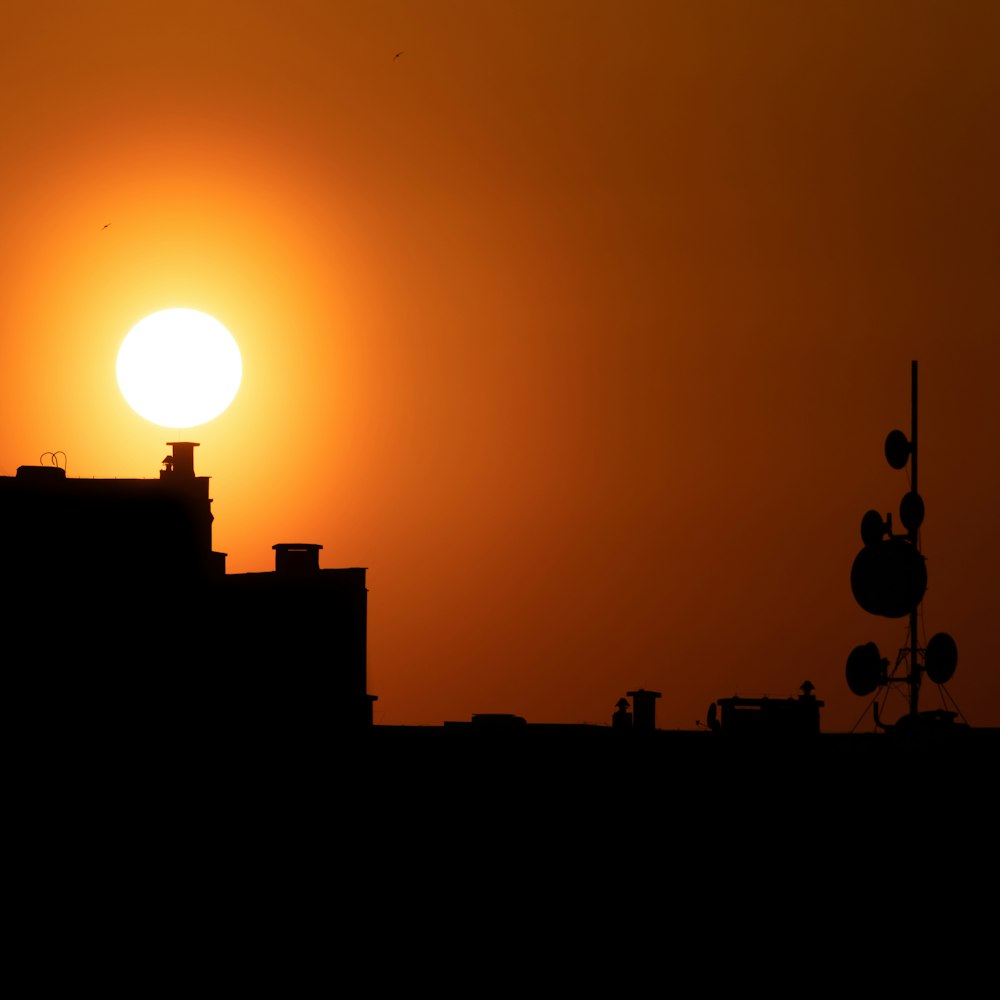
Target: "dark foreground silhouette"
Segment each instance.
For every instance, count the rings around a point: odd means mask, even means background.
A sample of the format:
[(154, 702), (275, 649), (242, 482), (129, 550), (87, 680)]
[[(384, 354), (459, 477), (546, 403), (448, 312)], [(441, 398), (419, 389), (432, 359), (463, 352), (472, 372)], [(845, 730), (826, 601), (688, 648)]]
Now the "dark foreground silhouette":
[(657, 691), (632, 690), (619, 700), (605, 726), (534, 724), (517, 716), (482, 714), (432, 727), (374, 726), (366, 669), (367, 595), (364, 568), (320, 569), (318, 544), (277, 543), (272, 572), (226, 574), (224, 553), (213, 551), (208, 478), (195, 475), (193, 442), (173, 442), (158, 478), (146, 480), (69, 479), (59, 465), (21, 466), (14, 477), (0, 477), (2, 609), (9, 652), (4, 682), (8, 730), (27, 759), (64, 767), (94, 754), (106, 767), (189, 768), (199, 781), (222, 766), (281, 768), (287, 787), (339, 779), (348, 783), (373, 768), (375, 784), (460, 790), (501, 781), (513, 794), (604, 781), (606, 789), (703, 788), (734, 781), (802, 794), (824, 773), (856, 775), (867, 782), (875, 769), (900, 757), (917, 757), (938, 767), (968, 768), (985, 756), (996, 756), (998, 732), (945, 724), (897, 726), (890, 733), (822, 734), (819, 701), (807, 681), (799, 698), (782, 699), (727, 698), (714, 703), (704, 728), (683, 732), (656, 728)]

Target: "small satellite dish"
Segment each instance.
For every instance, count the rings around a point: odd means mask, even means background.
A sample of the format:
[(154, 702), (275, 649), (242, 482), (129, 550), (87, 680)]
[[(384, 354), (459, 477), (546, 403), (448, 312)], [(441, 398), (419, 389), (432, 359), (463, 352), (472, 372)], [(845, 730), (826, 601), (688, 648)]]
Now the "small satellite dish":
[(928, 643), (925, 653), (925, 668), (928, 676), (934, 683), (939, 685), (947, 683), (954, 674), (957, 664), (957, 645), (949, 633), (940, 632), (932, 636)]
[(901, 469), (905, 467), (913, 448), (903, 432), (898, 430), (893, 430), (886, 437), (884, 449), (886, 458), (890, 466), (895, 469)]
[(918, 493), (910, 491), (900, 500), (900, 518), (905, 528), (911, 532), (917, 531), (922, 524), (925, 514), (924, 502)]
[(885, 683), (885, 671), (888, 661), (881, 658), (877, 645), (872, 642), (854, 647), (847, 660), (846, 669), (847, 684), (853, 693), (863, 697), (872, 693), (881, 684)]
[(876, 545), (880, 542), (885, 532), (886, 528), (881, 516), (877, 510), (872, 509), (867, 511), (862, 519), (861, 526), (861, 535), (863, 542), (866, 547)]

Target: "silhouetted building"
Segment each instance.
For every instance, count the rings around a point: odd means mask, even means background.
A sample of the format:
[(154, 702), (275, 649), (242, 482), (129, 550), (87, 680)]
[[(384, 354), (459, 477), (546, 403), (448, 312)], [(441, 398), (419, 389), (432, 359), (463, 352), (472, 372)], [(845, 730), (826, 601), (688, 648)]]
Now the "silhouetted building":
[[(275, 571), (225, 575), (217, 613), (226, 630), (220, 634), (222, 647), (238, 648), (242, 659), (263, 661), (287, 679), (290, 700), (283, 710), (293, 715), (302, 711), (326, 713), (330, 720), (349, 727), (371, 725), (373, 696), (367, 695), (367, 592), (364, 568), (320, 569), (318, 562), (319, 545), (282, 543), (274, 545), (276, 564)], [(319, 703), (309, 703), (318, 696)]]
[(212, 517), (207, 478), (193, 475), (193, 443), (175, 443), (174, 452), (158, 479), (69, 479), (62, 468), (51, 466), (20, 466), (15, 477), (0, 477), (0, 535), (3, 547), (0, 571), (6, 581), (39, 588), (44, 594), (78, 593), (96, 586), (137, 587), (195, 583), (224, 573), (224, 554), (211, 552)]
[(364, 568), (319, 569), (319, 544), (275, 544), (276, 566), (274, 572), (225, 574), (225, 554), (212, 550), (212, 516), (207, 478), (194, 475), (193, 442), (174, 442), (158, 479), (71, 479), (57, 466), (20, 466), (15, 477), (0, 477), (0, 581), (4, 589), (3, 616), (8, 635), (22, 636), (31, 652), (31, 670), (18, 677), (28, 690), (39, 682), (49, 664), (65, 672), (69, 652), (87, 661), (73, 660), (77, 672), (129, 670), (109, 696), (122, 698), (126, 687), (151, 711), (166, 713), (198, 709), (222, 722), (266, 728), (308, 720), (347, 727), (371, 725), (373, 696), (366, 694), (367, 593)]

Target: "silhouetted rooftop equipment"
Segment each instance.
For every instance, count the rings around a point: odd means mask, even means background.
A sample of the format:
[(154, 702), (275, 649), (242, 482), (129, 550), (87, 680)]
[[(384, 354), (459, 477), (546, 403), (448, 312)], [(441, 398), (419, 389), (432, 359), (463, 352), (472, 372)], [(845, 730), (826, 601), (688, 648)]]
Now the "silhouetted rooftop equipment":
[[(802, 694), (796, 698), (774, 699), (766, 697), (758, 698), (744, 698), (736, 696), (719, 700), (709, 708), (708, 727), (714, 731), (729, 735), (740, 735), (768, 737), (817, 735), (820, 731), (820, 718), (819, 709), (825, 704), (813, 696), (814, 686), (808, 680), (801, 685)], [(716, 703), (721, 711), (718, 719), (713, 711)]]
[(271, 546), (275, 552), (275, 568), (277, 573), (282, 576), (307, 576), (319, 572), (319, 551), (324, 547), (318, 544), (304, 543), (278, 543)]
[[(198, 443), (188, 442), (166, 442), (173, 449), (172, 460), (164, 459), (164, 464), (168, 464), (167, 475), (172, 474), (178, 478), (195, 478), (194, 466), (193, 449), (200, 446)], [(161, 478), (165, 473), (161, 472)]]
[(656, 691), (649, 691), (641, 689), (625, 692), (632, 699), (633, 707), (633, 728), (640, 732), (650, 732), (655, 730), (656, 700), (662, 697), (661, 693)]
[(939, 685), (947, 683), (954, 674), (957, 664), (957, 645), (950, 634), (941, 632), (932, 636), (925, 651), (925, 666), (927, 674), (931, 681)]
[[(911, 434), (909, 439), (901, 430), (892, 430), (885, 439), (884, 450), (886, 460), (893, 469), (902, 470), (910, 463), (910, 490), (902, 497), (899, 507), (900, 520), (906, 531), (906, 535), (894, 535), (891, 512), (884, 520), (876, 509), (867, 511), (861, 521), (862, 549), (854, 560), (851, 571), (851, 590), (858, 604), (870, 614), (892, 618), (909, 617), (907, 642), (899, 652), (893, 670), (873, 642), (855, 647), (849, 655), (846, 666), (847, 684), (854, 694), (865, 697), (895, 682), (909, 684), (909, 716), (914, 719), (918, 714), (919, 691), (923, 672), (937, 685), (943, 685), (953, 676), (957, 662), (957, 645), (948, 633), (934, 634), (925, 651), (918, 645), (918, 610), (927, 589), (926, 563), (920, 548), (919, 530), (925, 518), (925, 504), (918, 491), (918, 362), (911, 361)], [(879, 722), (876, 704), (875, 719), (876, 727), (887, 728)], [(908, 667), (899, 677), (895, 675), (900, 666)]]
[(66, 478), (65, 469), (55, 466), (40, 466), (18, 466), (16, 473), (16, 479), (30, 480), (39, 483), (64, 482)]
[(612, 728), (618, 730), (632, 730), (632, 718), (629, 699), (623, 696), (616, 703), (616, 710), (612, 717)]
[(886, 683), (888, 660), (881, 656), (877, 646), (873, 641), (855, 647), (848, 658), (846, 669), (847, 682), (851, 691), (858, 696), (866, 696), (872, 693), (881, 685)]
[(904, 617), (915, 611), (927, 589), (927, 574), (925, 560), (915, 545), (905, 537), (895, 536), (864, 546), (855, 559), (851, 573), (851, 588), (856, 601), (867, 613), (890, 618)]

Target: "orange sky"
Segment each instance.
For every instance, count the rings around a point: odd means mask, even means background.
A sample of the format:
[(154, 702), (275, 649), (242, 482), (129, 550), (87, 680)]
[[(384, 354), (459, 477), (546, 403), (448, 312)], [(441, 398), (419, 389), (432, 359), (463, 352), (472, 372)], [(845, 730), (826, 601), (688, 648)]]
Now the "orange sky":
[[(605, 2), (114, 2), (5, 4), (0, 39), (0, 418), (0, 475), (61, 448), (74, 476), (156, 476), (167, 439), (198, 440), (197, 472), (214, 476), (215, 542), (235, 572), (271, 568), (274, 541), (322, 542), (324, 566), (369, 566), (369, 690), (378, 695), (377, 723), (438, 723), (485, 711), (519, 713), (532, 721), (607, 722), (618, 698), (637, 685), (662, 691), (658, 724), (689, 729), (718, 696), (794, 694), (807, 677), (825, 701), (824, 729), (850, 729), (864, 707), (843, 681), (847, 652), (872, 638), (891, 656), (904, 639), (904, 623), (870, 617), (854, 604), (848, 581), (865, 509), (896, 510), (907, 481), (881, 457), (885, 433), (909, 426), (909, 360), (921, 361), (921, 490), (927, 506), (925, 632), (951, 631), (961, 651), (951, 692), (973, 724), (1000, 725), (996, 499), (1000, 495), (998, 345), (1000, 237), (1000, 6), (993, 3)], [(244, 351), (244, 386), (223, 417), (181, 436), (146, 423), (125, 405), (114, 382), (117, 346), (138, 318), (169, 305), (204, 309), (230, 327)]]

